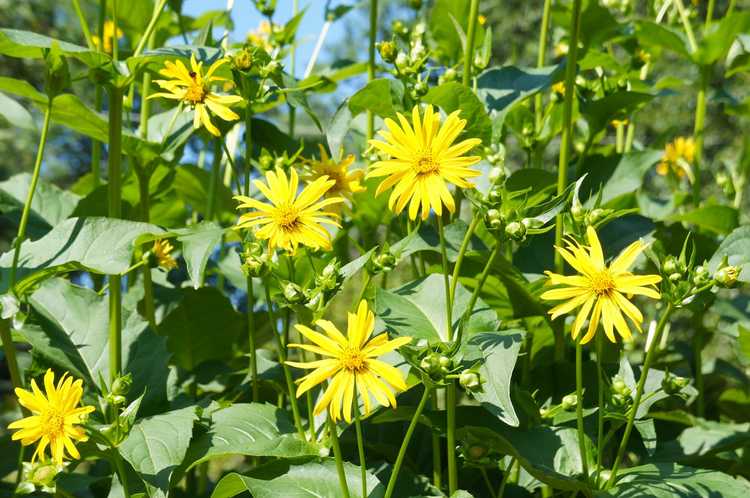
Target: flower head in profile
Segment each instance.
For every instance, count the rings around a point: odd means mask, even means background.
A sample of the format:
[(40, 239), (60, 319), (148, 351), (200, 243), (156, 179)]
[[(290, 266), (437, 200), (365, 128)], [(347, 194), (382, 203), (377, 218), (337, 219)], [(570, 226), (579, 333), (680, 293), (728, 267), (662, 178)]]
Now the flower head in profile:
[(329, 385), (315, 407), (314, 412), (317, 416), (326, 409), (334, 421), (342, 419), (352, 422), (352, 404), (355, 400), (355, 390), (362, 398), (365, 414), (369, 414), (372, 408), (370, 394), (382, 406), (397, 407), (394, 392), (406, 390), (406, 383), (400, 371), (377, 358), (410, 342), (410, 336), (389, 340), (386, 332), (372, 337), (375, 321), (373, 312), (369, 310), (366, 300), (359, 302), (357, 313), (348, 313), (348, 329), (345, 337), (331, 321), (319, 320), (315, 323), (324, 333), (317, 332), (303, 325), (296, 325), (297, 330), (313, 344), (292, 344), (288, 346), (305, 350), (321, 355), (324, 359), (305, 363), (286, 361), (289, 366), (314, 370), (300, 379), (296, 394), (297, 398), (315, 386), (329, 379)]
[(166, 239), (159, 239), (154, 242), (152, 249), (152, 252), (156, 260), (158, 266), (166, 270), (170, 270), (177, 267), (177, 262), (171, 254), (175, 247)]
[(83, 429), (78, 425), (84, 422), (87, 415), (95, 410), (93, 406), (79, 406), (83, 391), (82, 380), (76, 380), (64, 373), (55, 386), (54, 372), (50, 369), (44, 375), (44, 386), (46, 394), (41, 391), (33, 378), (31, 382), (32, 392), (19, 388), (14, 389), (20, 404), (31, 412), (31, 416), (22, 419), (10, 424), (7, 428), (18, 431), (13, 434), (12, 439), (21, 441), (22, 445), (27, 446), (38, 443), (31, 462), (37, 459), (45, 460), (48, 447), (54, 463), (61, 465), (67, 453), (72, 459), (80, 459), (80, 454), (75, 445), (75, 441), (84, 441), (88, 439)]
[(397, 114), (400, 125), (388, 117), (384, 120), (388, 131), (382, 130), (378, 133), (386, 141), (370, 140), (370, 144), (379, 151), (388, 155), (389, 159), (374, 163), (367, 177), (386, 177), (377, 188), (376, 196), (393, 187), (389, 200), (389, 207), (398, 214), (409, 204), (409, 219), (415, 219), (421, 208), (421, 219), (427, 219), (432, 208), (438, 216), (442, 215), (444, 205), (452, 214), (455, 210), (455, 203), (446, 183), (451, 183), (461, 188), (471, 188), (475, 186), (466, 179), (482, 175), (479, 171), (469, 167), (480, 161), (480, 157), (463, 155), (481, 143), (480, 139), (472, 138), (453, 144), (466, 125), (466, 121), (458, 117), (459, 111), (451, 113), (441, 127), (439, 114), (433, 111), (432, 105), (428, 105), (421, 117), (418, 105), (413, 108), (411, 125), (401, 113)]
[(341, 196), (351, 200), (352, 194), (366, 190), (360, 182), (365, 173), (361, 170), (349, 171), (349, 167), (354, 161), (354, 156), (350, 154), (340, 161), (337, 161), (329, 157), (323, 145), (319, 144), (320, 156), (318, 160), (307, 161), (311, 173), (305, 178), (310, 181), (325, 176), (336, 183), (328, 190), (327, 195), (332, 196)]
[[(96, 35), (92, 36), (92, 41), (95, 47), (108, 54), (112, 54), (113, 50), (113, 44), (124, 35), (123, 31), (118, 27), (115, 34), (115, 24), (110, 20), (106, 20), (103, 26), (103, 35), (101, 38)], [(103, 38), (103, 44), (101, 43)]]
[(289, 177), (282, 169), (266, 172), (266, 183), (255, 179), (254, 184), (271, 203), (267, 203), (245, 196), (234, 196), (240, 203), (238, 209), (248, 208), (254, 210), (241, 215), (237, 224), (237, 228), (248, 228), (259, 227), (255, 233), (257, 239), (268, 240), (269, 252), (278, 247), (294, 254), (298, 246), (302, 245), (317, 249), (321, 248), (326, 250), (331, 248), (331, 238), (323, 223), (339, 227), (336, 213), (324, 211), (324, 208), (343, 202), (341, 197), (323, 197), (334, 186), (335, 181), (323, 176), (309, 184), (297, 195), (299, 180), (297, 173), (293, 168)]
[(640, 330), (643, 316), (636, 306), (632, 304), (628, 296), (642, 295), (658, 300), (661, 294), (653, 287), (662, 280), (659, 275), (633, 275), (629, 269), (646, 246), (640, 241), (633, 242), (626, 248), (607, 266), (604, 259), (602, 248), (595, 230), (590, 225), (587, 229), (588, 247), (571, 240), (563, 247), (556, 247), (557, 251), (578, 274), (574, 276), (565, 276), (547, 271), (549, 284), (561, 287), (542, 293), (541, 299), (565, 302), (554, 307), (549, 311), (553, 320), (580, 307), (572, 326), (572, 338), (577, 338), (588, 317), (589, 323), (587, 331), (581, 340), (582, 345), (588, 342), (595, 336), (600, 321), (609, 340), (615, 342), (614, 330), (625, 340), (631, 339), (631, 330), (623, 314)]
[(273, 46), (271, 42), (271, 36), (273, 32), (273, 26), (269, 21), (263, 20), (255, 30), (248, 33), (247, 38), (248, 44), (259, 47), (269, 53), (273, 50)]
[(197, 62), (194, 53), (191, 57), (189, 70), (180, 60), (165, 62), (165, 67), (160, 71), (161, 75), (170, 79), (154, 80), (165, 91), (153, 94), (149, 98), (163, 97), (168, 99), (177, 100), (194, 111), (193, 125), (196, 130), (202, 125), (214, 136), (219, 136), (220, 132), (211, 121), (211, 114), (215, 114), (225, 121), (234, 121), (240, 117), (228, 107), (241, 101), (243, 97), (228, 95), (218, 95), (211, 90), (212, 84), (225, 82), (227, 80), (214, 74), (229, 59), (223, 58), (213, 63), (205, 73), (203, 71), (202, 62)]
[(695, 143), (692, 137), (677, 137), (674, 141), (667, 144), (664, 151), (661, 161), (657, 166), (656, 172), (660, 175), (665, 176), (671, 173), (680, 178), (687, 176), (688, 180), (692, 183), (693, 179), (692, 165), (695, 159)]

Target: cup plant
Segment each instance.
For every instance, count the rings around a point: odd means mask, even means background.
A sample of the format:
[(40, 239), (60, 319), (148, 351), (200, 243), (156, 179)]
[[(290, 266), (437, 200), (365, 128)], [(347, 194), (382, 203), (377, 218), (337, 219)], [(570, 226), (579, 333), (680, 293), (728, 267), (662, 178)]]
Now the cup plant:
[[(109, 497), (371, 497), (739, 497), (750, 492), (748, 409), (750, 238), (746, 192), (750, 148), (739, 127), (746, 124), (750, 15), (735, 2), (545, 0), (540, 3), (535, 63), (503, 61), (492, 51), (503, 3), (445, 0), (325, 5), (325, 17), (303, 74), (298, 65), (299, 28), (309, 9), (293, 1), (291, 17), (270, 0), (234, 2), (196, 18), (184, 14), (181, 0), (71, 1), (81, 31), (76, 39), (60, 40), (29, 31), (0, 28), (0, 55), (33, 60), (44, 69), (43, 89), (11, 76), (0, 78), (1, 114), (11, 126), (43, 117), (34, 166), (0, 183), (5, 227), (14, 230), (0, 262), (2, 364), (8, 373), (0, 427), (0, 496)], [(90, 140), (89, 171), (67, 190), (41, 177), (52, 125)], [(367, 48), (360, 60), (322, 64), (330, 25), (344, 22), (359, 8), (368, 19)], [(265, 20), (243, 40), (233, 38), (231, 18), (253, 8)], [(672, 117), (676, 99), (691, 103), (692, 127)], [(712, 119), (738, 130), (730, 139), (713, 131)], [(384, 9), (399, 16), (386, 26)]]

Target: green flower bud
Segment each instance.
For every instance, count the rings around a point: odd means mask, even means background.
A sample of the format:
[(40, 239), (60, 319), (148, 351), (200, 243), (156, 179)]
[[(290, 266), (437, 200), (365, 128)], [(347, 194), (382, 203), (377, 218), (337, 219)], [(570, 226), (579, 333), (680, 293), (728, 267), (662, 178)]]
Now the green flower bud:
[(244, 72), (248, 71), (252, 68), (254, 61), (253, 55), (251, 51), (247, 48), (243, 48), (235, 53), (231, 60), (234, 69)]
[(666, 257), (662, 265), (662, 273), (669, 275), (676, 273), (681, 274), (686, 270), (685, 265), (672, 255)]
[[(497, 206), (501, 204), (503, 195), (503, 189), (499, 187), (494, 187), (487, 193), (487, 199), (490, 204)], [(497, 211), (496, 209), (493, 211)]]
[(263, 16), (268, 17), (272, 17), (275, 12), (277, 0), (256, 0), (255, 3), (258, 10)]
[(394, 20), (392, 23), (392, 29), (393, 33), (399, 36), (404, 37), (408, 36), (409, 30), (406, 24), (401, 20)]
[(457, 80), (458, 74), (456, 70), (457, 69), (450, 67), (452, 68), (447, 68), (441, 77), (442, 77), (443, 82), (448, 82)]
[(671, 395), (679, 393), (681, 390), (688, 386), (689, 382), (689, 379), (679, 376), (672, 375), (668, 372), (663, 379), (661, 385), (662, 388), (666, 393)]
[(564, 410), (569, 411), (575, 408), (578, 402), (577, 396), (574, 392), (563, 397), (562, 400), (561, 405)]
[(502, 183), (505, 179), (507, 175), (506, 171), (502, 164), (504, 162), (504, 158), (500, 152), (487, 155), (487, 160), (493, 164), (497, 164), (488, 172), (488, 177), (489, 181), (495, 184)]
[(332, 260), (315, 278), (315, 285), (324, 291), (331, 291), (337, 289), (341, 283), (339, 272), (339, 265), (337, 260)]
[(286, 301), (290, 304), (297, 304), (302, 302), (305, 298), (304, 292), (300, 286), (293, 282), (287, 282), (283, 287), (283, 295)]
[(459, 383), (465, 390), (470, 391), (475, 391), (481, 387), (481, 383), (480, 376), (475, 372), (471, 370), (464, 370), (459, 376)]
[(541, 418), (550, 418), (554, 415), (554, 411), (550, 408), (546, 407), (541, 407), (539, 410), (539, 414)]
[(514, 240), (521, 241), (525, 240), (527, 228), (522, 222), (515, 221), (508, 223), (505, 229), (505, 233)]
[(719, 285), (726, 288), (731, 288), (735, 286), (737, 282), (741, 269), (742, 268), (733, 265), (729, 265), (721, 268), (714, 273), (714, 279), (717, 283)]
[(573, 202), (570, 210), (571, 214), (576, 222), (583, 222), (587, 215), (587, 211), (576, 197)]
[(128, 374), (117, 377), (113, 382), (110, 389), (110, 394), (124, 396), (128, 394), (132, 385), (132, 377), (128, 372)]
[(396, 44), (391, 41), (383, 41), (378, 44), (378, 50), (383, 61), (387, 63), (393, 63), (396, 59), (398, 52)]
[(429, 88), (426, 82), (422, 80), (420, 80), (415, 83), (414, 88), (414, 92), (418, 98), (419, 97), (424, 96), (428, 91)]
[(485, 224), (488, 230), (494, 232), (498, 232), (502, 230), (504, 225), (504, 220), (499, 210), (495, 209), (489, 209), (485, 216)]
[(694, 269), (693, 274), (692, 280), (694, 285), (698, 287), (702, 287), (708, 284), (711, 280), (711, 276), (709, 270), (703, 266), (699, 266)]
[(619, 394), (630, 394), (631, 390), (625, 382), (621, 377), (618, 376), (613, 379), (612, 384), (612, 391)]
[(590, 211), (585, 217), (587, 225), (594, 225), (598, 222), (605, 218), (611, 213), (611, 209), (605, 209), (597, 208)]
[(280, 63), (276, 60), (272, 60), (269, 62), (260, 69), (260, 73), (262, 77), (268, 77), (273, 75), (280, 71), (281, 67)]

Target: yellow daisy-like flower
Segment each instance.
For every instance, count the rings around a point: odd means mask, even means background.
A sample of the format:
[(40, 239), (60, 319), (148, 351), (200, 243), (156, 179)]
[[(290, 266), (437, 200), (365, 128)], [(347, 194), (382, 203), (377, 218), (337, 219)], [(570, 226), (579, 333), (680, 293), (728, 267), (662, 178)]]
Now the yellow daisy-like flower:
[(324, 176), (317, 179), (308, 185), (297, 195), (299, 180), (297, 172), (292, 168), (290, 177), (281, 169), (276, 169), (275, 173), (270, 171), (266, 173), (266, 183), (259, 180), (253, 181), (256, 186), (271, 203), (265, 203), (249, 197), (239, 195), (234, 198), (240, 202), (238, 209), (249, 208), (255, 210), (240, 216), (237, 227), (242, 228), (261, 227), (254, 233), (257, 239), (268, 240), (269, 252), (278, 247), (294, 254), (300, 244), (317, 249), (322, 248), (327, 250), (331, 248), (331, 236), (322, 224), (340, 227), (337, 221), (338, 214), (322, 210), (326, 207), (343, 202), (341, 197), (322, 198), (336, 182)]
[(351, 199), (352, 194), (366, 190), (359, 181), (364, 177), (364, 172), (360, 170), (349, 171), (349, 167), (354, 161), (355, 157), (351, 154), (347, 156), (340, 161), (336, 161), (329, 157), (323, 145), (319, 144), (320, 156), (319, 160), (307, 161), (311, 170), (306, 179), (312, 181), (320, 177), (326, 176), (329, 180), (334, 180), (335, 184), (325, 194), (334, 196), (339, 195)]
[(610, 125), (615, 128), (617, 128), (621, 126), (627, 126), (629, 123), (629, 119), (625, 118), (621, 119), (613, 119), (610, 121)]
[(259, 25), (257, 29), (248, 33), (247, 38), (247, 42), (252, 45), (264, 49), (267, 53), (271, 53), (273, 46), (271, 42), (271, 37), (273, 30), (272, 24), (268, 20), (263, 20)]
[(65, 373), (55, 386), (53, 370), (48, 369), (44, 377), (45, 395), (38, 387), (35, 380), (31, 380), (32, 392), (16, 387), (15, 392), (21, 405), (31, 411), (32, 415), (12, 423), (7, 428), (18, 431), (12, 435), (12, 440), (20, 440), (22, 445), (28, 446), (38, 442), (38, 446), (32, 457), (32, 463), (38, 458), (44, 461), (46, 457), (45, 450), (49, 448), (54, 463), (61, 465), (65, 457), (65, 451), (72, 459), (80, 459), (80, 454), (75, 445), (74, 441), (84, 441), (88, 439), (83, 429), (77, 425), (83, 423), (87, 415), (95, 410), (93, 406), (78, 406), (83, 393), (82, 380), (74, 380)]
[(627, 271), (646, 246), (639, 240), (626, 247), (607, 267), (605, 263), (602, 248), (595, 230), (590, 225), (587, 229), (588, 247), (580, 245), (575, 241), (569, 241), (566, 248), (556, 247), (557, 251), (580, 275), (565, 276), (547, 271), (549, 284), (564, 286), (542, 293), (541, 298), (547, 300), (566, 300), (566, 302), (552, 308), (549, 312), (553, 320), (580, 307), (572, 326), (572, 338), (576, 339), (587, 318), (590, 319), (587, 332), (581, 340), (582, 345), (589, 342), (594, 336), (601, 320), (606, 335), (610, 341), (615, 342), (614, 329), (626, 340), (631, 339), (631, 332), (623, 314), (640, 330), (643, 316), (636, 306), (625, 296), (642, 295), (659, 300), (660, 294), (653, 286), (661, 281), (660, 275), (635, 275)]
[(163, 239), (159, 239), (154, 242), (152, 249), (152, 251), (156, 259), (158, 265), (166, 270), (170, 270), (178, 267), (177, 262), (171, 255), (174, 247), (169, 240)]
[(217, 69), (229, 61), (225, 58), (219, 59), (203, 74), (202, 63), (197, 62), (193, 53), (190, 63), (190, 71), (179, 59), (174, 62), (167, 61), (160, 74), (170, 79), (153, 81), (166, 91), (153, 94), (149, 98), (161, 97), (179, 101), (194, 110), (193, 126), (197, 130), (202, 124), (213, 136), (220, 136), (220, 131), (211, 123), (210, 112), (227, 121), (234, 121), (240, 117), (227, 106), (241, 102), (242, 96), (220, 95), (211, 92), (211, 84), (218, 82), (225, 82), (227, 79), (213, 75)]
[(103, 26), (103, 48), (102, 46), (102, 42), (100, 37), (96, 35), (92, 36), (92, 42), (97, 49), (101, 48), (106, 54), (111, 54), (113, 50), (113, 44), (114, 40), (119, 40), (124, 34), (122, 30), (118, 27), (116, 31), (116, 37), (115, 32), (114, 24), (111, 20), (107, 20)]
[(657, 166), (656, 170), (659, 175), (666, 176), (671, 172), (679, 178), (683, 178), (687, 175), (688, 180), (692, 183), (693, 180), (692, 165), (695, 159), (695, 143), (692, 137), (678, 137), (673, 142), (666, 144), (663, 156), (661, 161)]
[(439, 114), (434, 112), (432, 106), (428, 104), (422, 117), (418, 106), (413, 107), (411, 125), (401, 113), (397, 114), (400, 124), (387, 117), (385, 121), (388, 131), (382, 130), (378, 133), (387, 141), (369, 140), (371, 146), (388, 155), (390, 159), (374, 163), (367, 177), (388, 177), (378, 185), (376, 195), (395, 186), (389, 199), (389, 208), (399, 214), (409, 202), (409, 219), (415, 219), (421, 207), (421, 219), (427, 219), (431, 208), (440, 217), (443, 203), (452, 214), (455, 210), (455, 203), (445, 181), (462, 188), (475, 187), (466, 179), (482, 175), (479, 171), (469, 167), (481, 161), (479, 156), (463, 156), (469, 151), (481, 143), (481, 139), (473, 138), (453, 144), (466, 125), (466, 121), (458, 117), (459, 111), (452, 112), (441, 126)]
[(355, 399), (355, 387), (363, 402), (365, 414), (369, 414), (372, 408), (370, 394), (383, 406), (396, 408), (395, 392), (403, 391), (407, 387), (400, 370), (376, 358), (411, 342), (411, 337), (402, 337), (390, 340), (385, 332), (378, 335), (371, 339), (375, 320), (373, 312), (369, 310), (366, 300), (361, 300), (356, 313), (348, 313), (348, 325), (346, 338), (331, 321), (319, 320), (316, 323), (326, 334), (319, 333), (303, 325), (296, 325), (297, 330), (314, 344), (289, 344), (289, 347), (299, 348), (321, 355), (324, 359), (305, 363), (286, 361), (288, 365), (298, 368), (315, 370), (298, 380), (297, 398), (315, 386), (329, 379), (330, 383), (315, 407), (314, 414), (318, 415), (326, 409), (335, 422), (343, 417), (348, 422), (352, 422), (352, 404)]
[(556, 93), (560, 96), (564, 96), (565, 94), (565, 83), (564, 81), (560, 81), (560, 82), (553, 84), (551, 87), (552, 92)]

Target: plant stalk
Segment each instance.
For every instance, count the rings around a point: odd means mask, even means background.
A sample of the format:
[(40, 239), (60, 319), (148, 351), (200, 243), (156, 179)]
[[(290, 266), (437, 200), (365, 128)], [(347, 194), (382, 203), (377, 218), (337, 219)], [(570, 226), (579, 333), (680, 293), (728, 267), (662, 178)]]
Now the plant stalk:
[(468, 21), (466, 46), (464, 48), (463, 73), (463, 77), (462, 81), (463, 85), (468, 87), (471, 85), (473, 64), (474, 46), (476, 35), (476, 28), (478, 17), (479, 0), (471, 0)]
[(88, 27), (88, 23), (82, 10), (80, 4), (79, 0), (72, 0), (73, 6), (79, 21), (80, 26), (85, 38), (89, 50), (94, 50), (95, 46), (92, 36)]
[(361, 477), (362, 497), (367, 497), (367, 471), (365, 455), (364, 439), (359, 408), (356, 398), (353, 403), (355, 414), (355, 425), (357, 440), (358, 456), (360, 465)]
[(339, 443), (336, 425), (331, 418), (330, 415), (327, 415), (328, 426), (336, 464), (340, 487), (343, 494), (343, 498), (350, 498), (349, 490), (343, 463), (343, 458)]
[[(377, 33), (378, 7), (378, 0), (370, 0), (369, 23), (368, 65), (368, 82), (372, 81), (375, 77), (376, 66), (375, 53), (375, 49)], [(374, 134), (374, 114), (371, 110), (367, 110), (367, 139), (369, 140), (373, 138)]]
[(166, 4), (167, 0), (160, 0), (156, 6), (149, 22), (132, 56), (134, 58), (140, 55), (151, 37), (157, 22)]
[(582, 364), (582, 346), (579, 339), (576, 343), (576, 395), (577, 399), (576, 406), (577, 430), (578, 434), (579, 449), (581, 460), (584, 478), (587, 482), (589, 478), (587, 455), (585, 440), (585, 435), (583, 421), (583, 387)]
[[(121, 157), (123, 92), (120, 88), (111, 87), (109, 94), (109, 146), (108, 169), (108, 217), (117, 219), (121, 218)], [(109, 363), (111, 380), (115, 380), (119, 375), (122, 369), (122, 343), (121, 331), (122, 324), (121, 275), (108, 275), (109, 297)], [(113, 0), (113, 8), (116, 3)]]
[(600, 480), (603, 446), (604, 432), (604, 409), (605, 405), (604, 396), (604, 382), (603, 361), (602, 357), (603, 353), (603, 338), (601, 334), (597, 334), (596, 341), (597, 370), (598, 382), (597, 439), (596, 473), (595, 482), (597, 487)]
[(220, 187), (221, 179), (221, 171), (223, 151), (223, 138), (218, 138), (214, 140), (213, 159), (211, 169), (211, 174), (206, 207), (206, 219), (210, 221), (215, 218), (216, 202), (217, 194)]
[[(546, 62), (547, 42), (550, 20), (551, 0), (544, 0), (543, 12), (540, 29), (537, 56), (537, 68), (542, 68)], [(543, 104), (541, 91), (535, 97), (535, 128), (537, 136), (541, 132), (543, 116)]]

